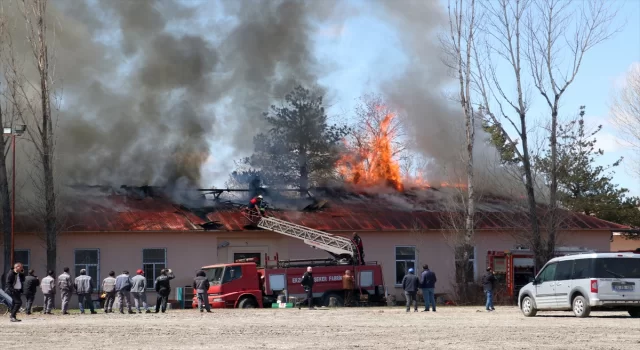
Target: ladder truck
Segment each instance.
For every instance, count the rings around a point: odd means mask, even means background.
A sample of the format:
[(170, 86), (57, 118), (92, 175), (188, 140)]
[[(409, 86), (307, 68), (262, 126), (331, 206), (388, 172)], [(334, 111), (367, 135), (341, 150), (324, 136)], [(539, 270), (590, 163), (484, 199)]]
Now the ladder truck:
[[(249, 209), (245, 209), (242, 214), (259, 228), (301, 240), (312, 247), (327, 251), (334, 258), (324, 259), (300, 259), (280, 260), (277, 253), (274, 260), (265, 255), (265, 266), (257, 266), (256, 259), (241, 259), (233, 263), (212, 265), (202, 267), (210, 281), (209, 304), (214, 308), (246, 308), (269, 307), (277, 301), (279, 296), (294, 297), (298, 300), (304, 299), (306, 293), (300, 283), (304, 273), (309, 266), (313, 268), (314, 284), (313, 290), (314, 304), (328, 306), (330, 298), (335, 298), (338, 305), (377, 305), (386, 305), (386, 296), (381, 266), (376, 262), (360, 263), (359, 252), (355, 243), (351, 239), (302, 226), (272, 217), (264, 217)], [(354, 290), (345, 290), (341, 277), (350, 269), (354, 278)], [(197, 307), (197, 301), (194, 295), (193, 308)], [(344, 300), (348, 295), (350, 300)]]

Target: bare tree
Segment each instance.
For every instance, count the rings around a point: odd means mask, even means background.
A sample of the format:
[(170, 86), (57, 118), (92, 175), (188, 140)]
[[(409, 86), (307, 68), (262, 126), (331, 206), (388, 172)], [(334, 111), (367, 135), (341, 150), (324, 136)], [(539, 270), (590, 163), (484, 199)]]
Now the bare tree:
[[(4, 135), (0, 140), (0, 149), (3, 153), (0, 157), (0, 202), (2, 226), (3, 258), (3, 266), (5, 270), (11, 265), (11, 234), (12, 228), (11, 205), (8, 179), (6, 161), (6, 152), (8, 143)], [(10, 125), (13, 120), (12, 116), (7, 112), (12, 109), (8, 96), (10, 93), (7, 86), (6, 73), (5, 71), (6, 67), (5, 61), (7, 48), (6, 44), (9, 39), (7, 27), (7, 18), (4, 7), (0, 5), (0, 73), (3, 77), (0, 81), (0, 126), (3, 127), (8, 124)], [(1, 284), (4, 288), (4, 277)]]
[[(475, 199), (474, 186), (474, 162), (475, 122), (474, 104), (472, 100), (472, 94), (474, 81), (472, 75), (473, 59), (474, 38), (477, 30), (476, 21), (476, 7), (475, 0), (470, 0), (468, 4), (463, 0), (450, 1), (448, 5), (449, 15), (449, 30), (448, 35), (441, 38), (441, 43), (447, 54), (445, 62), (454, 72), (459, 83), (459, 96), (458, 100), (464, 113), (466, 134), (466, 151), (463, 158), (466, 168), (466, 179), (467, 187), (465, 193), (466, 199), (462, 201), (465, 205), (465, 214), (464, 235), (459, 243), (462, 250), (456, 245), (456, 260), (469, 261), (469, 248), (474, 236)], [(465, 284), (470, 281), (462, 279), (461, 283)], [(461, 276), (466, 276), (463, 272)]]
[[(19, 4), (21, 12), (27, 28), (27, 37), (35, 63), (37, 75), (37, 83), (21, 78), (16, 70), (14, 75), (15, 81), (19, 81), (18, 88), (21, 96), (21, 101), (14, 101), (16, 105), (24, 103), (24, 112), (21, 116), (25, 123), (33, 127), (27, 129), (35, 150), (35, 167), (40, 174), (33, 174), (32, 177), (38, 203), (36, 211), (41, 212), (44, 218), (44, 230), (46, 242), (47, 262), (47, 269), (55, 271), (57, 258), (57, 238), (59, 230), (57, 216), (56, 205), (57, 199), (54, 180), (54, 133), (55, 123), (52, 116), (52, 102), (53, 70), (50, 65), (51, 55), (49, 48), (47, 13), (48, 0), (21, 0)], [(36, 95), (35, 99), (30, 97)]]
[(627, 73), (624, 86), (617, 91), (610, 108), (613, 119), (618, 129), (627, 143), (635, 150), (638, 157), (635, 159), (636, 163), (635, 172), (640, 176), (640, 64), (635, 64)]
[[(551, 158), (549, 174), (549, 204), (546, 229), (548, 236), (542, 259), (546, 261), (554, 256), (558, 225), (558, 145), (557, 141), (558, 131), (558, 117), (561, 98), (573, 82), (579, 71), (583, 58), (587, 51), (613, 35), (615, 31), (608, 30), (616, 14), (609, 0), (589, 0), (581, 2), (581, 7), (577, 15), (572, 2), (561, 0), (534, 0), (532, 8), (528, 13), (526, 22), (527, 38), (527, 47), (525, 55), (529, 63), (534, 86), (543, 97), (549, 109), (550, 114), (549, 147)], [(567, 61), (568, 56), (569, 66), (563, 70), (563, 62)]]

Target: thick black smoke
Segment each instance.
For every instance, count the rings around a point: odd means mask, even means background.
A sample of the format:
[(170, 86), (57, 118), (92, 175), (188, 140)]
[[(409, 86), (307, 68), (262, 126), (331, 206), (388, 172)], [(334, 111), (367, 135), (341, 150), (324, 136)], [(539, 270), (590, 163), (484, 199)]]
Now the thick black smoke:
[[(112, 185), (164, 185), (178, 182), (198, 185), (209, 182), (201, 178), (201, 165), (216, 152), (209, 149), (212, 141), (223, 140), (240, 152), (249, 150), (252, 138), (262, 127), (261, 113), (298, 83), (315, 86), (322, 67), (314, 60), (312, 35), (317, 25), (332, 16), (339, 7), (337, 1), (306, 2), (293, 0), (257, 1), (188, 2), (173, 0), (115, 0), (105, 1), (55, 0), (48, 5), (51, 47), (54, 54), (56, 86), (61, 95), (56, 133), (57, 171), (69, 183)], [(14, 7), (14, 40), (27, 41), (18, 10)], [(16, 44), (17, 54), (29, 58), (30, 50), (26, 42)], [(29, 77), (34, 78), (33, 65), (24, 67)]]

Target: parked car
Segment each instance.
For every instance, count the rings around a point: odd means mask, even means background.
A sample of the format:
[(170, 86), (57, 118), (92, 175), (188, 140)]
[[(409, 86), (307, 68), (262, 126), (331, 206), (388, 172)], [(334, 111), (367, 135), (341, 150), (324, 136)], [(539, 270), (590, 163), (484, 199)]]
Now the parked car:
[(518, 304), (525, 317), (535, 316), (538, 311), (573, 311), (577, 317), (588, 317), (591, 311), (628, 311), (631, 317), (640, 318), (640, 254), (634, 253), (585, 253), (554, 258), (545, 265), (534, 279), (520, 290), (518, 298)]

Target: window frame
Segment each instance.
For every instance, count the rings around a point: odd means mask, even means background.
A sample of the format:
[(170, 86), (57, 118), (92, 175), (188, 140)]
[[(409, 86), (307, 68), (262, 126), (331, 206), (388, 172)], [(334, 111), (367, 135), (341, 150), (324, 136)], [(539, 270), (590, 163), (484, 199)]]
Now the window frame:
[[(397, 288), (402, 286), (401, 282), (399, 283), (397, 267), (397, 263), (401, 261), (406, 263), (407, 262), (413, 262), (415, 271), (418, 265), (418, 251), (416, 246), (414, 245), (397, 245), (393, 247), (394, 253), (394, 278), (395, 276), (394, 284)], [(397, 248), (412, 248), (414, 252), (414, 260), (398, 259), (397, 257)], [(405, 270), (408, 271), (408, 269)], [(406, 271), (405, 274), (407, 273)]]
[[(17, 262), (18, 262), (22, 263), (25, 271), (25, 275), (29, 273), (28, 272), (31, 267), (31, 254), (30, 249), (26, 248), (28, 249), (14, 249), (14, 263)], [(16, 255), (17, 252), (26, 252), (27, 254), (27, 256), (28, 262), (17, 261), (16, 257), (17, 253)], [(12, 266), (11, 269), (13, 268)]]
[[(164, 269), (166, 269), (168, 265), (167, 264), (168, 249), (166, 248), (154, 247), (156, 248), (143, 248), (141, 252), (142, 268), (143, 271), (145, 271), (145, 265), (152, 265), (153, 267), (152, 272), (153, 270), (153, 275), (151, 279), (151, 283), (147, 283), (147, 290), (155, 290), (155, 281), (159, 275), (157, 277), (155, 274), (155, 265), (160, 263), (152, 262), (154, 263), (145, 263), (144, 256), (145, 249), (146, 250), (163, 250), (164, 252)], [(147, 278), (146, 274), (145, 272), (145, 278)]]
[[(96, 285), (96, 290), (101, 291), (101, 284), (99, 280), (101, 275), (100, 274), (100, 248), (74, 248), (74, 274), (77, 266), (84, 266), (83, 268), (87, 270), (87, 274), (89, 271), (88, 266), (96, 266), (96, 280), (93, 281), (95, 287)], [(79, 251), (97, 251), (97, 264), (78, 264), (76, 261), (76, 253)], [(76, 277), (78, 276), (73, 276)]]

